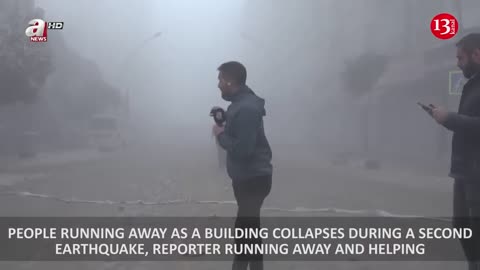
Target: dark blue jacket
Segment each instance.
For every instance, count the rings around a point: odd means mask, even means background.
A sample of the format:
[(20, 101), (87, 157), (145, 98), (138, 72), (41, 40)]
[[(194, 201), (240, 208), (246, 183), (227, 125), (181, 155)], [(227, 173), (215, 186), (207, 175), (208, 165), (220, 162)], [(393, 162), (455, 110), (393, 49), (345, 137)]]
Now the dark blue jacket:
[(272, 174), (272, 152), (264, 131), (263, 117), (266, 115), (264, 99), (259, 97), (247, 86), (243, 86), (237, 93), (225, 99), (231, 102), (226, 112), (226, 116), (225, 131), (217, 136), (218, 141), (221, 147), (225, 149), (227, 153), (227, 172), (233, 181), (241, 181), (245, 179)]
[(460, 179), (462, 178), (479, 180), (480, 174), (480, 74), (477, 74), (474, 78), (470, 79), (464, 86), (461, 97), (459, 106), (458, 113), (450, 113), (444, 125), (447, 129), (453, 131), (451, 164), (450, 175), (453, 178)]

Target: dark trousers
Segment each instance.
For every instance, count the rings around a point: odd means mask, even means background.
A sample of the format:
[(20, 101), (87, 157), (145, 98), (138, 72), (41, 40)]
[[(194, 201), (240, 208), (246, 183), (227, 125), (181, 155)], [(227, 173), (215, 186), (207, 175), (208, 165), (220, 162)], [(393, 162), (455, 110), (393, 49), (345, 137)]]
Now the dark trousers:
[[(265, 198), (268, 196), (271, 190), (272, 180), (272, 175), (268, 175), (266, 176), (261, 176), (248, 179), (239, 180), (235, 179), (233, 181), (233, 191), (238, 205), (237, 216), (235, 223), (235, 228), (255, 228), (259, 229), (261, 225), (260, 218), (260, 211)], [(240, 255), (235, 255), (232, 267), (233, 270), (246, 270), (250, 264), (250, 270), (263, 270), (263, 255), (259, 254), (242, 254)], [(261, 244), (263, 239), (250, 239), (236, 239), (234, 244)]]
[(480, 183), (472, 179), (456, 179), (454, 185), (453, 216), (454, 214), (453, 226), (456, 228), (471, 228), (473, 232), (472, 238), (468, 239), (460, 239), (463, 251), (468, 261), (470, 270), (480, 270), (480, 236), (479, 238), (480, 230), (480, 225), (479, 221), (480, 217)]

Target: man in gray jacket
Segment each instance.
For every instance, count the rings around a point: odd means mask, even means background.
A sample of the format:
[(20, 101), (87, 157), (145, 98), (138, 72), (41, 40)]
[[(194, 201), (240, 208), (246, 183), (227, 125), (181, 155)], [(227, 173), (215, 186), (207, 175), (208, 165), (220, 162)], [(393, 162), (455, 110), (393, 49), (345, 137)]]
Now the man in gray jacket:
[[(219, 67), (218, 84), (223, 99), (231, 103), (226, 112), (226, 124), (222, 127), (214, 125), (213, 132), (217, 138), (220, 146), (227, 151), (227, 172), (232, 181), (233, 188), (238, 207), (237, 218), (235, 224), (236, 228), (260, 228), (260, 211), (264, 200), (270, 193), (272, 182), (272, 152), (264, 131), (263, 118), (266, 114), (264, 100), (256, 95), (246, 84), (247, 73), (245, 68), (241, 63), (232, 61), (223, 64)], [(247, 269), (249, 264), (251, 270), (263, 270), (263, 257), (259, 255), (252, 255), (244, 254), (235, 257), (232, 270)], [(242, 239), (237, 241), (237, 244), (261, 244), (261, 239)]]
[(462, 38), (457, 44), (457, 65), (462, 70), (464, 77), (468, 79), (461, 94), (458, 112), (451, 112), (444, 108), (434, 105), (430, 105), (430, 114), (436, 121), (447, 129), (453, 132), (451, 154), (450, 176), (454, 178), (453, 203), (454, 227), (458, 228), (471, 227), (474, 231), (474, 237), (467, 239), (460, 239), (465, 254), (469, 264), (469, 270), (480, 270), (480, 156), (480, 142), (479, 138), (480, 132), (480, 33), (472, 33)]

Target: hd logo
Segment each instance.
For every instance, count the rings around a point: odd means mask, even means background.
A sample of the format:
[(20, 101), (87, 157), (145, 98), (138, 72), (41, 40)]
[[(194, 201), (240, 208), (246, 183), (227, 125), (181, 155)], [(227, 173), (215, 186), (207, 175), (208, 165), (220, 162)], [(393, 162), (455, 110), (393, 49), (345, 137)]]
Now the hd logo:
[(29, 22), (29, 26), (26, 29), (25, 33), (27, 37), (29, 37), (31, 42), (47, 42), (47, 31), (50, 30), (62, 30), (64, 25), (64, 22), (47, 22), (43, 20), (39, 19), (34, 19)]

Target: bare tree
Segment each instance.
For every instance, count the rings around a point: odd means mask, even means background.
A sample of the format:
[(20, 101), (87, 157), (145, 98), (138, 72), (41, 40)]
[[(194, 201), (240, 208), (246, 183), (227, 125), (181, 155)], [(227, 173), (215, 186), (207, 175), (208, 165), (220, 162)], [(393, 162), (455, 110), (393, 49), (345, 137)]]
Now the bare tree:
[[(387, 67), (388, 59), (386, 56), (372, 52), (368, 52), (353, 59), (348, 62), (343, 73), (344, 83), (343, 88), (354, 97), (361, 98), (359, 97), (366, 96), (370, 100), (372, 90), (375, 85)], [(363, 147), (365, 154), (368, 154), (370, 150), (369, 131), (370, 117), (369, 108), (371, 105), (369, 101), (364, 108), (364, 113), (362, 113), (363, 119), (363, 136), (364, 140)]]
[[(14, 16), (20, 14), (18, 7), (14, 5), (10, 11), (10, 24), (4, 26), (3, 31), (0, 31), (0, 60), (2, 64), (0, 66), (0, 80), (2, 81), (0, 95), (0, 105), (22, 102), (30, 103), (34, 102), (49, 75), (53, 70), (50, 47), (46, 44), (30, 44), (23, 32), (15, 31), (22, 28), (27, 25), (28, 19), (23, 16)], [(39, 9), (34, 14), (30, 14), (31, 17), (35, 17), (44, 11)]]

